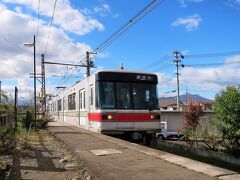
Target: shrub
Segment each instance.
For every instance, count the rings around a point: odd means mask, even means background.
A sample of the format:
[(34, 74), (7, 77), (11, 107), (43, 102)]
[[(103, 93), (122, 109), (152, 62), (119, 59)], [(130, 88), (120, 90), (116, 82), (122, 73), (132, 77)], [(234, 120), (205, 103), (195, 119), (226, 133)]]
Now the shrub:
[(218, 129), (222, 138), (225, 142), (225, 145), (230, 151), (237, 152), (238, 155), (240, 155), (240, 89), (239, 87), (231, 86), (227, 87), (227, 88), (216, 95), (214, 107), (216, 121), (215, 122), (216, 126)]

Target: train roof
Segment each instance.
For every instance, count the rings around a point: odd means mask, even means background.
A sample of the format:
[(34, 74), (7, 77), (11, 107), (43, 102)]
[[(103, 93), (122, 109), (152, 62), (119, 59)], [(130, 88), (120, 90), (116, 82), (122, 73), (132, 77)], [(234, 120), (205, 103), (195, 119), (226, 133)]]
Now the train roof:
[(157, 75), (155, 73), (151, 73), (142, 71), (136, 71), (128, 70), (122, 69), (124, 70), (120, 69), (116, 70), (112, 69), (108, 69), (104, 70), (100, 70), (94, 73), (95, 74), (99, 73), (100, 72), (111, 72), (115, 73), (113, 72), (120, 73), (127, 73), (140, 74), (155, 75)]
[[(115, 70), (113, 69), (107, 69), (103, 70), (99, 70), (94, 73), (90, 76), (88, 78), (91, 78), (95, 76), (96, 74), (104, 72), (109, 73), (125, 73), (136, 74), (140, 74), (149, 75), (156, 76), (156, 74), (152, 73), (150, 73), (142, 71), (134, 71), (128, 70), (122, 69), (124, 70), (120, 69)], [(83, 78), (85, 79), (79, 80), (65, 89), (65, 90), (56, 96), (56, 98), (60, 96), (59, 95), (63, 94), (63, 93), (67, 92), (71, 89), (75, 87), (81, 82), (87, 79), (87, 78)]]

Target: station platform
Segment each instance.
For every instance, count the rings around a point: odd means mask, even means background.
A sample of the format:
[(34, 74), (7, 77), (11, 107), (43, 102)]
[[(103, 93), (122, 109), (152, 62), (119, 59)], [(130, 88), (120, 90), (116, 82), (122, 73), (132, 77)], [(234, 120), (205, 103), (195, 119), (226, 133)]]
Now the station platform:
[(84, 162), (97, 178), (106, 180), (115, 179), (119, 180), (128, 179), (128, 180), (133, 179), (142, 180), (149, 179), (153, 180), (158, 179), (176, 179), (180, 180), (191, 179), (214, 179), (218, 178), (223, 179), (240, 179), (240, 175), (236, 172), (231, 171), (196, 161), (157, 150), (152, 149), (147, 147), (108, 136), (91, 132), (89, 131), (60, 122), (52, 122), (48, 124), (48, 131), (54, 135), (57, 138), (64, 142), (68, 147), (80, 160)]

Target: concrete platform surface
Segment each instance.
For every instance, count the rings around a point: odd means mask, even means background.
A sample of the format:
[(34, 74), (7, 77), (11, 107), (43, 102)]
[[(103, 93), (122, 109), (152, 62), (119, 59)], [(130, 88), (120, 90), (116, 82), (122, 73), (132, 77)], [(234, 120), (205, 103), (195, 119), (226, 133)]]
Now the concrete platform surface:
[(216, 179), (216, 178), (232, 180), (236, 179), (240, 179), (238, 173), (220, 168), (210, 165), (179, 156), (156, 150), (143, 146), (100, 134), (95, 133), (82, 129), (58, 122), (51, 122), (48, 126), (48, 131), (56, 137), (64, 142), (75, 155), (81, 160), (85, 162), (87, 166), (91, 169), (98, 179), (120, 179), (118, 180), (127, 179), (138, 179), (136, 180), (145, 179), (192, 179)]

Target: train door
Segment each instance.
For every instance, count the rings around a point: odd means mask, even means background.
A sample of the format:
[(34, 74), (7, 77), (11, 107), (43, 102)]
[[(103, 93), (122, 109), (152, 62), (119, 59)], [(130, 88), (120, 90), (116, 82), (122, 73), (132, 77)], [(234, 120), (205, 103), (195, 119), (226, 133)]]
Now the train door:
[(61, 101), (63, 100), (60, 99), (58, 100), (57, 101), (57, 110), (58, 122), (60, 120), (60, 116), (61, 106)]
[[(92, 85), (90, 85), (89, 94), (88, 109), (88, 113), (93, 113), (94, 107), (94, 86)], [(94, 128), (94, 126), (93, 121), (89, 121), (88, 119), (88, 130), (90, 128)]]
[(90, 104), (90, 113), (92, 113), (94, 109), (94, 87), (92, 84), (90, 87), (90, 102), (89, 100)]
[(79, 91), (79, 125), (82, 126), (86, 127), (87, 115), (86, 108), (85, 110), (86, 106), (86, 102), (85, 93), (86, 95), (85, 91), (86, 93), (85, 89), (83, 89)]
[[(134, 127), (134, 122), (130, 120), (129, 118), (127, 122), (123, 121), (121, 121), (122, 118), (126, 118), (127, 117), (127, 113), (129, 113), (129, 109), (133, 109), (133, 105), (131, 101), (131, 96), (132, 94), (131, 87), (130, 83), (115, 82), (116, 89), (117, 107), (118, 107), (123, 110), (120, 110), (120, 114), (118, 117), (120, 121), (118, 122), (117, 123), (117, 128), (120, 129), (133, 129)], [(126, 115), (121, 115), (121, 113), (125, 114)]]

